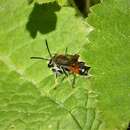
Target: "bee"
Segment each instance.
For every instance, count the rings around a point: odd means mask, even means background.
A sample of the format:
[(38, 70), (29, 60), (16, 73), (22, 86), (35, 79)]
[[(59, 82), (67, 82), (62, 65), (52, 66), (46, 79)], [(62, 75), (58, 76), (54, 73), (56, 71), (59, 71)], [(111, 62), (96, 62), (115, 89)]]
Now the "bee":
[(87, 76), (88, 74), (88, 72), (91, 67), (85, 64), (85, 62), (79, 61), (79, 57), (81, 57), (77, 54), (71, 55), (72, 54), (67, 54), (67, 47), (64, 54), (55, 54), (53, 57), (52, 55), (49, 48), (47, 40), (45, 40), (47, 50), (50, 57), (48, 60), (48, 58), (38, 57), (29, 57), (32, 59), (38, 59), (47, 60), (48, 62), (48, 68), (50, 68), (54, 73), (57, 79), (57, 76), (64, 74), (67, 78), (69, 75), (69, 74), (73, 74), (74, 78), (73, 79), (72, 86), (74, 86), (75, 82), (76, 75), (78, 75)]

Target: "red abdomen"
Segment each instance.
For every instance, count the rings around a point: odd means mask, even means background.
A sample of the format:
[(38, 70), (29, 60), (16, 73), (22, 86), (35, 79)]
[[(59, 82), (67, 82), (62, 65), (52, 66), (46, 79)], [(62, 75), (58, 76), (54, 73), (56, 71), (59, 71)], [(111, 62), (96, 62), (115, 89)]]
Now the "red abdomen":
[(73, 66), (69, 66), (69, 71), (74, 74), (80, 74), (80, 70), (79, 66), (75, 66), (77, 65)]

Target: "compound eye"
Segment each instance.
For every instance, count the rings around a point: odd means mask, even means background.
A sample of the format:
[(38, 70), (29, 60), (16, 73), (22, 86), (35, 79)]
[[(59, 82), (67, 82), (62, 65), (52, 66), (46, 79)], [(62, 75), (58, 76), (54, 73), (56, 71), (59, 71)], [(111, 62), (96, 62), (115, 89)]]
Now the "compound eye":
[(48, 66), (49, 68), (53, 67), (53, 65), (49, 63)]

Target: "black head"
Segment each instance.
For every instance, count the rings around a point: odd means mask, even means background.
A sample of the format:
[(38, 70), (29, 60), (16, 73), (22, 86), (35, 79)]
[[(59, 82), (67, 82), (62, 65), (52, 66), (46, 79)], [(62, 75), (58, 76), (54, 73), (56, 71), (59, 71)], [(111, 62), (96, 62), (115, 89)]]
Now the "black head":
[(54, 67), (54, 63), (52, 59), (50, 59), (48, 65), (49, 69), (50, 68)]

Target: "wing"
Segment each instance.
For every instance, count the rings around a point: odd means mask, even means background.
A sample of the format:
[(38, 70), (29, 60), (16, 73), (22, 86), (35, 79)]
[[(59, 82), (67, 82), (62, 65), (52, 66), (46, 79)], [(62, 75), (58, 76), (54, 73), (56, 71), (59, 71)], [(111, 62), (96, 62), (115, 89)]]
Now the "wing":
[(70, 55), (66, 54), (68, 55), (56, 55), (54, 59), (53, 59), (56, 64), (60, 66), (63, 65), (67, 65), (65, 66), (76, 63), (78, 61), (79, 55), (75, 54), (76, 55)]

